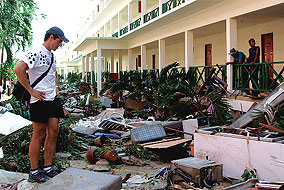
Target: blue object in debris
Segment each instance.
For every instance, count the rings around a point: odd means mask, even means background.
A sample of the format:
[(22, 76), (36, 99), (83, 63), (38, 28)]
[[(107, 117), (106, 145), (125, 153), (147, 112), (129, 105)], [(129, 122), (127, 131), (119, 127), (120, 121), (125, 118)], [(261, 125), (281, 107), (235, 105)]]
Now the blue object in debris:
[(98, 133), (96, 133), (93, 135), (86, 135), (83, 137), (88, 138), (96, 138), (101, 136), (104, 135), (110, 138), (119, 139), (120, 137), (120, 136), (113, 134), (109, 134), (97, 132)]
[(160, 124), (150, 124), (152, 125), (148, 125), (134, 128), (131, 130), (131, 140), (134, 142), (139, 142), (137, 143), (145, 142), (158, 139), (162, 139), (162, 138), (166, 137), (166, 133), (162, 125)]

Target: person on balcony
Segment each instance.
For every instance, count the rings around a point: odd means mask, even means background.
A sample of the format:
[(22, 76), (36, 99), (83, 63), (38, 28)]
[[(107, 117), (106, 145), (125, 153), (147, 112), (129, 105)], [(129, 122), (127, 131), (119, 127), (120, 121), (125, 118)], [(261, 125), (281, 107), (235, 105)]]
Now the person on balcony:
[[(249, 56), (247, 60), (247, 63), (250, 63), (250, 71), (252, 72), (251, 76), (252, 74), (251, 80), (252, 78), (252, 86), (255, 90), (257, 88), (258, 80), (258, 73), (259, 69), (258, 66), (255, 65), (255, 63), (260, 63), (260, 48), (259, 46), (255, 46), (255, 39), (253, 38), (251, 38), (248, 42), (250, 46), (249, 52)], [(252, 94), (256, 96), (258, 95), (258, 92), (254, 91), (252, 91)]]
[[(237, 50), (234, 48), (232, 48), (229, 53), (233, 58), (234, 56), (234, 61), (232, 62), (228, 62), (225, 64), (243, 64), (246, 63), (247, 59), (246, 55), (242, 52)], [(238, 75), (237, 72), (237, 67), (234, 65), (233, 68), (233, 78), (235, 79), (236, 76), (241, 76), (242, 80), (241, 83), (243, 88), (249, 88), (248, 86), (248, 82), (246, 82), (248, 79), (248, 73), (244, 67), (242, 69), (242, 73), (241, 71)], [(234, 82), (233, 84), (234, 88), (238, 88), (237, 84)]]

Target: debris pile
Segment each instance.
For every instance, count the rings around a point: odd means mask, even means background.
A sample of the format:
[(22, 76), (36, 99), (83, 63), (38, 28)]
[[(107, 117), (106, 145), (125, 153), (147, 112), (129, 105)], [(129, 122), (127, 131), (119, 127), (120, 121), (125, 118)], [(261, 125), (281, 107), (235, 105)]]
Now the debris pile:
[[(60, 99), (64, 105), (66, 118), (60, 120), (60, 133), (58, 139), (54, 163), (55, 169), (62, 173), (49, 181), (41, 185), (45, 188), (54, 188), (56, 183), (60, 187), (68, 174), (75, 172), (79, 176), (71, 175), (74, 186), (70, 186), (71, 189), (81, 185), (79, 178), (94, 181), (97, 177), (113, 179), (101, 185), (105, 187), (111, 184), (116, 184), (116, 189), (173, 189), (177, 190), (190, 189), (214, 189), (219, 188), (230, 189), (242, 187), (251, 188), (278, 188), (283, 184), (279, 182), (262, 181), (263, 174), (261, 169), (253, 167), (253, 161), (249, 160), (250, 167), (240, 168), (238, 175), (228, 175), (235, 160), (224, 161), (227, 155), (221, 153), (229, 149), (233, 151), (234, 147), (227, 146), (221, 150), (226, 141), (219, 140), (226, 137), (229, 143), (239, 138), (245, 140), (248, 151), (253, 151), (252, 141), (262, 141), (272, 143), (284, 144), (283, 129), (284, 129), (283, 84), (244, 115), (234, 111), (227, 101), (230, 97), (226, 89), (226, 84), (211, 72), (203, 84), (197, 84), (196, 76), (192, 70), (187, 71), (178, 69), (178, 64), (174, 63), (162, 70), (160, 74), (155, 71), (134, 71), (121, 73), (119, 81), (104, 80), (104, 89), (100, 97), (96, 97), (94, 86), (88, 83), (81, 83), (78, 79), (78, 75), (70, 74), (66, 81), (60, 84)], [(28, 173), (30, 163), (28, 155), (29, 144), (32, 133), (32, 126), (26, 122), (22, 127), (18, 127), (8, 133), (1, 133), (0, 142), (4, 154), (0, 161), (0, 169), (17, 172)], [(21, 110), (15, 99), (11, 97), (0, 110), (4, 115), (0, 116), (0, 120), (11, 112), (22, 116), (28, 119), (30, 114)], [(10, 186), (14, 184), (9, 181), (4, 181), (3, 185)], [(41, 165), (44, 159), (42, 154), (40, 160)], [(274, 161), (282, 161), (277, 156)], [(241, 148), (234, 151), (243, 152)], [(218, 138), (209, 141), (213, 136)], [(113, 175), (102, 175), (102, 172)]]

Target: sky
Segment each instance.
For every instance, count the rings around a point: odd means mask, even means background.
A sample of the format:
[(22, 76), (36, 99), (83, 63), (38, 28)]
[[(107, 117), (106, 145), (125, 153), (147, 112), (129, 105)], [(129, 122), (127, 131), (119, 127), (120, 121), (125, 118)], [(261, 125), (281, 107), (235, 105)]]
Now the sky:
[[(96, 0), (33, 0), (37, 5), (39, 9), (35, 12), (38, 14), (44, 13), (43, 14), (47, 15), (46, 19), (35, 19), (32, 24), (33, 30), (33, 47), (38, 47), (43, 43), (44, 39), (45, 32), (51, 27), (56, 26), (62, 29), (66, 37), (71, 41), (73, 36), (75, 36), (82, 24), (79, 24), (82, 22), (90, 15), (91, 11), (95, 8), (94, 4)], [(23, 56), (23, 52), (19, 52), (15, 56), (16, 58), (20, 58)]]

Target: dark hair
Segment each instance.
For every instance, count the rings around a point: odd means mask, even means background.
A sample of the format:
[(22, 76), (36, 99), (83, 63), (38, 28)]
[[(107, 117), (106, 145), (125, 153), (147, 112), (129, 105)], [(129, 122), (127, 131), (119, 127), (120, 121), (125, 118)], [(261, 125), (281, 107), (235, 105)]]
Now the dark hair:
[(47, 41), (51, 34), (52, 36), (53, 34), (54, 39), (60, 38), (58, 37), (60, 36), (56, 34), (46, 33), (44, 39), (44, 41)]
[(252, 38), (247, 42), (251, 43), (249, 42), (254, 41), (255, 43), (255, 39), (253, 38)]

